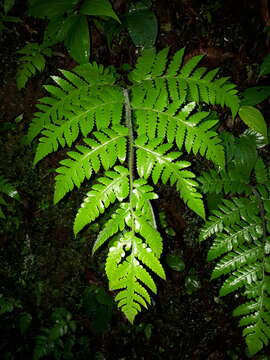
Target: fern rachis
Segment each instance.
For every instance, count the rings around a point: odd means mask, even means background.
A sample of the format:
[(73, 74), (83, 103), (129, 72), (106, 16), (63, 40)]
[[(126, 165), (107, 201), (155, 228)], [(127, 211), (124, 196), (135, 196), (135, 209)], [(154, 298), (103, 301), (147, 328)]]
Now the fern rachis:
[[(84, 181), (90, 182), (90, 188), (75, 218), (74, 227), (75, 234), (100, 216), (111, 204), (115, 203), (116, 209), (99, 234), (93, 248), (93, 252), (109, 240), (109, 251), (106, 263), (106, 271), (111, 289), (119, 291), (115, 299), (127, 318), (132, 322), (142, 307), (147, 307), (151, 302), (150, 294), (157, 290), (151, 273), (165, 279), (165, 274), (160, 261), (163, 246), (161, 237), (156, 226), (151, 200), (157, 198), (152, 185), (159, 183), (174, 185), (185, 203), (200, 216), (204, 217), (204, 207), (195, 174), (187, 169), (192, 164), (181, 159), (183, 150), (204, 156), (219, 166), (224, 166), (224, 152), (221, 140), (213, 129), (219, 119), (209, 119), (209, 112), (197, 110), (199, 103), (227, 105), (236, 113), (239, 100), (233, 85), (225, 78), (216, 79), (217, 71), (210, 71), (197, 67), (201, 57), (192, 58), (188, 63), (182, 66), (183, 49), (176, 53), (170, 62), (168, 60), (168, 48), (156, 54), (153, 50), (148, 50), (139, 58), (135, 69), (129, 74), (130, 86), (123, 88), (117, 84), (114, 72), (96, 64), (86, 64), (78, 66), (72, 72), (62, 71), (63, 77), (52, 77), (58, 86), (52, 85), (45, 87), (51, 95), (42, 99), (29, 130), (29, 140), (42, 133), (35, 157), (35, 163), (60, 147), (71, 146), (82, 136), (84, 142), (76, 146), (76, 151), (67, 152), (67, 158), (61, 161), (57, 173), (54, 199), (56, 203), (75, 187), (79, 188)], [(97, 181), (93, 183), (93, 174), (98, 174)]]

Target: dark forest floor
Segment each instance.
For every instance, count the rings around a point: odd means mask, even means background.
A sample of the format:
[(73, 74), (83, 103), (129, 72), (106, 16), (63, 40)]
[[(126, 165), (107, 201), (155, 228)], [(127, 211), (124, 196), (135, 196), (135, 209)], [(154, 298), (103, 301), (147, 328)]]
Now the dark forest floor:
[[(41, 327), (50, 326), (49, 316), (56, 307), (67, 308), (77, 325), (74, 359), (174, 359), (211, 360), (246, 359), (246, 352), (240, 329), (231, 314), (240, 299), (235, 296), (218, 297), (219, 281), (210, 281), (212, 265), (206, 262), (208, 243), (198, 244), (197, 239), (201, 221), (184, 206), (174, 191), (164, 186), (159, 189), (160, 199), (154, 202), (156, 214), (165, 213), (169, 230), (162, 230), (166, 242), (164, 254), (179, 253), (186, 265), (184, 271), (176, 272), (167, 267), (167, 281), (158, 283), (158, 295), (153, 298), (153, 306), (139, 315), (134, 326), (130, 325), (108, 299), (99, 307), (95, 298), (91, 298), (90, 305), (83, 307), (85, 290), (99, 287), (107, 290), (107, 282), (103, 271), (104, 266), (105, 250), (95, 257), (91, 258), (91, 245), (98, 230), (92, 226), (75, 239), (72, 233), (72, 220), (83, 196), (75, 191), (54, 207), (52, 201), (54, 175), (51, 170), (57, 166), (60, 154), (48, 156), (37, 168), (32, 168), (33, 148), (23, 145), (21, 141), (26, 132), (35, 110), (35, 105), (44, 92), (42, 85), (49, 81), (49, 75), (56, 73), (58, 68), (71, 69), (75, 64), (59, 45), (58, 52), (64, 55), (50, 58), (45, 71), (30, 80), (25, 89), (18, 91), (16, 85), (17, 51), (29, 41), (39, 41), (43, 27), (42, 23), (23, 16), (24, 7), (15, 9), (15, 14), (23, 18), (23, 22), (12, 26), (0, 34), (1, 67), (0, 110), (1, 137), (0, 170), (17, 188), (21, 197), (21, 203), (10, 204), (7, 211), (8, 217), (0, 232), (0, 293), (15, 298), (21, 302), (23, 310), (33, 315), (33, 324), (26, 336), (20, 336), (17, 324), (20, 307), (16, 308), (12, 314), (0, 319), (0, 357), (6, 359), (31, 359), (34, 339)], [(221, 74), (232, 78), (240, 90), (256, 84), (256, 70), (264, 57), (269, 53), (268, 39), (264, 30), (267, 19), (266, 9), (262, 8), (259, 1), (194, 1), (190, 0), (176, 1), (155, 0), (153, 6), (159, 22), (159, 33), (156, 45), (159, 50), (169, 45), (173, 51), (185, 46), (189, 55), (206, 54), (202, 64), (210, 68), (221, 67)], [(92, 59), (105, 65), (114, 65), (119, 67), (125, 63), (133, 65), (136, 59), (135, 48), (126, 33), (120, 41), (115, 40), (109, 52), (103, 36), (93, 27), (92, 36)], [(241, 125), (236, 121), (233, 127), (227, 118), (222, 127), (237, 133)], [(186, 287), (186, 279), (191, 273), (195, 287), (189, 292)], [(253, 359), (270, 359), (270, 350), (258, 355)], [(115, 1), (115, 9), (120, 12), (125, 5), (125, 1)], [(17, 124), (13, 120), (23, 112), (23, 120)], [(100, 333), (95, 332), (96, 321), (101, 328)], [(94, 302), (95, 314), (88, 309)]]

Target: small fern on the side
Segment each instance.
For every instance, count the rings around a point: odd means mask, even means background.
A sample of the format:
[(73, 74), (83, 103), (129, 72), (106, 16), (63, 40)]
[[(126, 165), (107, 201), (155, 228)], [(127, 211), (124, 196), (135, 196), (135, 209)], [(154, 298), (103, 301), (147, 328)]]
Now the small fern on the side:
[(17, 81), (17, 86), (19, 90), (25, 87), (28, 80), (32, 77), (39, 71), (40, 72), (44, 70), (46, 62), (45, 56), (51, 56), (52, 52), (50, 48), (44, 46), (37, 43), (29, 43), (21, 49), (17, 53), (23, 56), (21, 56), (18, 61), (19, 62), (16, 79)]
[[(270, 250), (270, 170), (259, 156), (254, 148), (256, 139), (242, 137), (236, 143), (247, 140), (250, 148), (253, 148), (253, 154), (245, 152), (246, 160), (236, 161), (232, 165), (228, 164), (228, 169), (223, 174), (216, 172), (219, 176), (215, 185), (213, 174), (216, 170), (212, 170), (210, 175), (205, 174), (201, 180), (204, 188), (208, 193), (211, 189), (208, 185), (212, 182), (215, 192), (218, 188), (226, 194), (230, 193), (231, 197), (220, 202), (217, 209), (213, 211), (203, 228), (200, 235), (202, 241), (214, 235), (212, 244), (208, 253), (208, 260), (218, 260), (212, 274), (212, 279), (227, 276), (220, 290), (220, 296), (224, 296), (238, 290), (247, 298), (246, 302), (236, 308), (232, 315), (241, 317), (240, 326), (244, 328), (243, 334), (251, 355), (255, 354), (270, 342), (270, 262), (269, 258)], [(237, 186), (232, 182), (226, 185), (225, 181), (231, 173), (236, 172), (238, 167), (238, 178), (242, 177), (242, 181)], [(239, 149), (236, 149), (234, 160), (239, 154)], [(236, 193), (243, 194), (237, 197)], [(222, 178), (224, 184), (220, 185)]]
[(208, 111), (199, 111), (199, 104), (210, 105), (218, 104), (229, 106), (234, 116), (237, 111), (239, 102), (234, 85), (229, 82), (227, 78), (216, 78), (217, 70), (208, 72), (206, 68), (197, 67), (201, 57), (193, 57), (185, 66), (181, 64), (184, 53), (183, 49), (177, 52), (171, 60), (168, 59), (168, 48), (158, 53), (148, 49), (139, 58), (136, 67), (129, 75), (131, 85), (124, 88), (117, 82), (119, 77), (113, 69), (103, 67), (94, 63), (77, 66), (73, 71), (61, 71), (62, 75), (51, 77), (56, 84), (45, 86), (50, 95), (41, 99), (36, 113), (28, 133), (29, 141), (41, 134), (34, 162), (36, 163), (49, 154), (61, 148), (71, 147), (77, 141), (76, 149), (68, 152), (66, 159), (61, 161), (57, 173), (54, 199), (56, 203), (75, 187), (79, 188), (85, 180), (90, 187), (76, 216), (74, 223), (74, 234), (78, 233), (102, 214), (113, 204), (115, 210), (98, 235), (93, 247), (93, 253), (108, 241), (109, 247), (106, 268), (110, 289), (118, 291), (115, 300), (131, 323), (144, 306), (146, 309), (151, 302), (151, 294), (157, 291), (154, 279), (155, 274), (164, 280), (165, 275), (160, 259), (162, 252), (163, 242), (157, 228), (151, 201), (157, 197), (153, 186), (159, 183), (174, 185), (187, 206), (204, 219), (205, 214), (202, 196), (199, 192), (195, 174), (189, 169), (191, 164), (183, 158), (183, 152), (198, 154), (210, 160), (218, 166), (223, 167), (225, 163), (224, 151), (222, 142), (214, 128), (218, 123), (218, 119), (213, 119)]
[(7, 206), (7, 201), (6, 203), (5, 197), (7, 197), (12, 198), (16, 200), (20, 200), (19, 194), (18, 193), (16, 189), (5, 177), (0, 175), (0, 220), (1, 218), (4, 219), (5, 217), (5, 215), (2, 209), (2, 206)]

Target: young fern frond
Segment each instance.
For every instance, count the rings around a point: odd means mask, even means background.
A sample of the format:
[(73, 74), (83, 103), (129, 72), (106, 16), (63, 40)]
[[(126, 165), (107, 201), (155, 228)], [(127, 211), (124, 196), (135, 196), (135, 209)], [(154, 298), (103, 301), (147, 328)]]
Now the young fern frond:
[[(161, 183), (175, 186), (180, 196), (187, 205), (200, 216), (204, 218), (205, 214), (202, 196), (199, 192), (195, 174), (186, 168), (192, 164), (181, 159), (182, 152), (200, 154), (220, 167), (224, 167), (224, 153), (222, 142), (217, 132), (213, 130), (219, 121), (210, 116), (210, 112), (198, 110), (200, 103), (212, 105), (217, 104), (229, 106), (234, 114), (237, 110), (238, 102), (235, 86), (229, 83), (227, 78), (215, 79), (217, 72), (197, 67), (201, 57), (195, 57), (182, 67), (181, 60), (185, 51), (180, 51), (168, 62), (168, 49), (156, 54), (151, 50), (145, 51), (138, 60), (135, 70), (129, 75), (132, 85), (125, 88), (120, 87), (116, 81), (119, 77), (110, 69), (106, 69), (96, 64), (85, 64), (77, 67), (72, 71), (62, 71), (62, 77), (52, 77), (56, 84), (47, 86), (48, 96), (42, 99), (29, 130), (28, 137), (30, 141), (41, 133), (34, 162), (38, 163), (42, 158), (62, 147), (71, 147), (77, 140), (76, 151), (69, 151), (65, 160), (60, 161), (60, 166), (57, 171), (54, 202), (56, 203), (75, 187), (79, 188), (86, 179), (90, 188), (76, 216), (74, 223), (74, 231), (76, 235), (86, 226), (95, 220), (113, 204), (115, 209), (99, 233), (93, 247), (93, 253), (109, 241), (109, 251), (106, 262), (106, 273), (108, 277), (110, 289), (119, 291), (115, 299), (127, 318), (132, 322), (137, 314), (151, 303), (151, 294), (157, 291), (153, 276), (166, 277), (160, 261), (163, 245), (162, 239), (157, 227), (151, 201), (157, 197), (152, 186)], [(94, 175), (100, 175), (95, 182)]]
[(37, 43), (29, 43), (17, 52), (22, 55), (19, 59), (19, 64), (16, 77), (18, 90), (20, 90), (25, 87), (26, 84), (30, 77), (34, 76), (38, 70), (40, 72), (44, 70), (45, 66), (46, 60), (45, 56), (51, 56), (52, 52), (50, 48), (44, 46)]
[(248, 301), (235, 309), (233, 315), (242, 317), (239, 324), (244, 327), (243, 333), (251, 355), (255, 354), (270, 342), (270, 279), (269, 275), (270, 267), (270, 262), (269, 258), (270, 250), (270, 178), (269, 170), (259, 156), (254, 167), (256, 183), (254, 181), (254, 176), (250, 175), (249, 184), (251, 191), (245, 198), (234, 198), (230, 200), (224, 200), (217, 210), (213, 212), (201, 233), (202, 240), (214, 235), (214, 240), (208, 254), (208, 260), (219, 259), (212, 273), (212, 279), (226, 275), (227, 277), (220, 290), (220, 296), (224, 296), (239, 289), (243, 289)]

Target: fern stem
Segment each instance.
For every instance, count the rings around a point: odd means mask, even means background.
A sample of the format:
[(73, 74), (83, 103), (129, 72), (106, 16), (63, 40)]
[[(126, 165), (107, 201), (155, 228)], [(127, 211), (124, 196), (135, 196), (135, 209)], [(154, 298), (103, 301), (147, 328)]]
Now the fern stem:
[(129, 197), (130, 209), (132, 220), (132, 229), (133, 235), (135, 232), (135, 217), (133, 213), (132, 202), (133, 180), (134, 158), (134, 138), (132, 124), (132, 120), (130, 103), (128, 91), (127, 89), (123, 89), (123, 93), (125, 101), (125, 113), (126, 125), (128, 129), (129, 133), (128, 152), (128, 158), (129, 180), (130, 192)]

